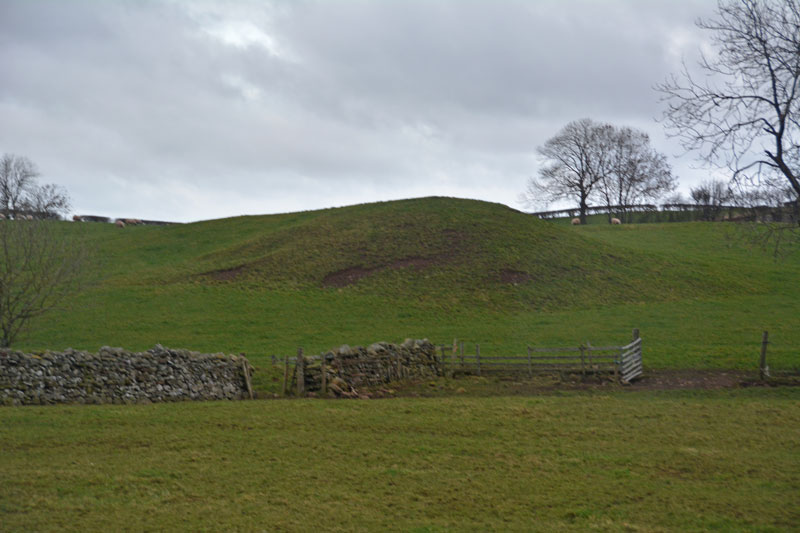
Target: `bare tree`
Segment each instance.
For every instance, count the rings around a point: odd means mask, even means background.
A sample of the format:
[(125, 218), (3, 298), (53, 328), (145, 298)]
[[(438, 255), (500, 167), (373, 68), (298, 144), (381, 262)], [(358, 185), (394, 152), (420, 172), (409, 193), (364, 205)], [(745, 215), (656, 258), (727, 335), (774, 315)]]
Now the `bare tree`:
[(544, 145), (536, 149), (545, 162), (539, 171), (539, 177), (530, 179), (523, 197), (529, 204), (562, 200), (578, 200), (581, 224), (585, 224), (589, 199), (598, 183), (609, 171), (611, 164), (609, 146), (612, 141), (612, 126), (595, 122), (589, 119), (582, 119), (568, 124), (556, 135), (546, 141)]
[(10, 218), (23, 210), (26, 205), (26, 199), (30, 189), (34, 186), (39, 174), (34, 164), (27, 158), (5, 153), (0, 160), (0, 207), (4, 216)]
[(31, 320), (64, 303), (67, 298), (83, 285), (85, 268), (88, 258), (86, 249), (74, 232), (64, 232), (64, 223), (44, 220), (0, 220), (0, 347), (9, 347)]
[(538, 151), (544, 160), (538, 179), (531, 179), (522, 200), (530, 205), (561, 200), (578, 200), (581, 223), (585, 225), (589, 199), (599, 200), (607, 205), (610, 224), (613, 206), (630, 205), (649, 199), (655, 199), (675, 188), (676, 182), (665, 156), (651, 147), (649, 137), (643, 132), (627, 127), (616, 127), (610, 124), (594, 122), (588, 118), (567, 124), (558, 134), (547, 141)]
[(68, 194), (64, 188), (54, 184), (45, 184), (47, 185), (33, 187), (28, 196), (28, 201), (29, 209), (40, 218), (59, 218), (64, 213), (69, 210), (70, 203)]
[(627, 214), (626, 206), (637, 204), (648, 200), (655, 200), (675, 189), (677, 180), (673, 175), (665, 156), (651, 147), (649, 136), (644, 132), (628, 127), (614, 128), (612, 132), (612, 138), (607, 147), (610, 151), (610, 170), (602, 177), (598, 191), (608, 208), (609, 223), (611, 219), (611, 210), (614, 205), (618, 206), (623, 216)]
[(65, 299), (82, 284), (87, 260), (87, 249), (80, 241), (74, 231), (66, 232), (61, 224), (45, 219), (56, 218), (68, 209), (69, 201), (66, 191), (57, 185), (38, 186), (39, 174), (34, 164), (27, 158), (5, 153), (0, 160), (0, 211), (4, 215), (0, 221), (0, 347), (9, 347), (31, 320), (64, 303)]
[(728, 185), (723, 180), (707, 180), (696, 187), (690, 189), (690, 195), (695, 204), (702, 210), (702, 216), (704, 220), (711, 221), (715, 220), (725, 205), (732, 200), (733, 193)]
[(39, 185), (37, 181), (40, 175), (35, 164), (25, 157), (12, 154), (4, 154), (0, 160), (0, 211), (7, 218), (17, 218), (22, 214), (32, 215), (38, 218), (57, 218), (69, 209), (69, 196), (63, 188), (53, 184)]
[(679, 205), (686, 204), (688, 201), (681, 192), (673, 192), (665, 197), (664, 200), (665, 205), (669, 206), (672, 205)]
[(703, 78), (694, 77), (685, 66), (681, 74), (670, 78), (658, 87), (668, 105), (664, 115), (668, 134), (679, 137), (687, 150), (698, 150), (705, 162), (732, 169), (734, 183), (740, 186), (771, 187), (778, 178), (792, 188), (795, 203), (800, 195), (800, 108), (798, 92), (800, 88), (800, 0), (719, 0), (716, 19), (697, 21), (699, 27), (709, 31), (717, 53), (711, 57), (703, 55), (699, 65)]

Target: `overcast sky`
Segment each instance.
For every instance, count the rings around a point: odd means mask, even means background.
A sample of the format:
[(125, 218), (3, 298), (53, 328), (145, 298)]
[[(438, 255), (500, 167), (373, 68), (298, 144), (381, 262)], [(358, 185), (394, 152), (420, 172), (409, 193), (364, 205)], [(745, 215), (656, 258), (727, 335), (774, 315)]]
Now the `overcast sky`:
[(412, 197), (441, 195), (497, 201), (515, 207), (529, 177), (537, 174), (536, 148), (570, 121), (585, 117), (640, 128), (650, 133), (654, 146), (668, 155), (684, 191), (707, 176), (662, 132), (658, 94), (651, 87), (679, 69), (682, 57), (692, 62), (707, 37), (694, 27), (695, 18), (713, 14), (713, 0), (440, 0), (154, 1), (0, 0), (0, 153), (24, 154), (38, 165), (44, 182), (58, 183), (70, 191), (75, 213), (181, 221), (302, 210)]

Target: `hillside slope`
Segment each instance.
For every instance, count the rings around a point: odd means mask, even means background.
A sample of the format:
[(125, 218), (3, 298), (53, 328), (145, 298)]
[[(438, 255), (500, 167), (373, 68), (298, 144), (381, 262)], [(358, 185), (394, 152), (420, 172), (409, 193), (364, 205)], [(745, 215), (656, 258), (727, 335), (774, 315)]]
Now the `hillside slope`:
[(792, 360), (791, 346), (800, 344), (794, 317), (800, 312), (796, 281), (800, 272), (797, 256), (778, 263), (725, 238), (726, 225), (702, 223), (580, 227), (558, 226), (497, 204), (445, 198), (426, 198), (280, 215), (239, 217), (177, 226), (116, 228), (110, 225), (63, 223), (63, 231), (83, 233), (98, 254), (100, 281), (64, 309), (39, 319), (19, 344), (28, 349), (65, 348), (95, 349), (104, 344), (140, 350), (157, 343), (206, 351), (246, 352), (254, 357), (294, 352), (299, 345), (314, 353), (342, 343), (359, 344), (415, 337), (450, 343), (454, 337), (481, 344), (485, 353), (523, 353), (527, 344), (606, 343), (626, 340), (632, 327), (639, 327), (648, 340), (647, 363), (662, 366), (720, 366), (745, 364), (750, 350), (746, 343), (758, 341), (762, 327), (779, 335), (772, 349), (786, 365)]
[[(624, 248), (589, 239), (572, 228), (558, 227), (498, 204), (441, 197), (372, 204), (288, 215), (241, 217), (180, 226), (131, 228), (113, 235), (115, 284), (148, 285), (179, 284), (224, 285), (231, 288), (286, 290), (334, 290), (379, 295), (392, 301), (412, 297), (440, 306), (469, 304), (478, 301), (494, 310), (546, 309), (674, 299), (747, 290), (736, 278), (686, 257), (672, 260), (644, 251)], [(101, 238), (97, 246), (109, 245)]]

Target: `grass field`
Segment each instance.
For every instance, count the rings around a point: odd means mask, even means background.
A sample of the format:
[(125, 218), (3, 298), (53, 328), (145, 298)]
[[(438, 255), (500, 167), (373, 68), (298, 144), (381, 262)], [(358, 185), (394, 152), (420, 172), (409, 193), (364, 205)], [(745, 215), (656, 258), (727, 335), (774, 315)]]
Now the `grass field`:
[(787, 531), (800, 524), (800, 388), (772, 389), (757, 388), (732, 391), (576, 393), (523, 398), (438, 398), (332, 402), (315, 400), (161, 404), (142, 406), (57, 406), (0, 409), (0, 528), (4, 531), (172, 530), (219, 531), (399, 530), (404, 531)]

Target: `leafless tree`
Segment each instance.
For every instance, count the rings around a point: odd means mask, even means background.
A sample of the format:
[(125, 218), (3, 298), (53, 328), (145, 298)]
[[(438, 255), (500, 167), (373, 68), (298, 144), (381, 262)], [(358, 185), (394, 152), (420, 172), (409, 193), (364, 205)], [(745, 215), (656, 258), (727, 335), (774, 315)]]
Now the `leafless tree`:
[(569, 124), (537, 150), (544, 160), (537, 179), (531, 179), (522, 200), (531, 205), (561, 200), (578, 200), (581, 224), (585, 223), (589, 199), (602, 202), (607, 206), (609, 223), (612, 217), (611, 206), (630, 205), (649, 199), (655, 199), (675, 188), (676, 182), (666, 158), (651, 147), (649, 137), (643, 132), (627, 127), (618, 127), (604, 123), (597, 123), (589, 119), (583, 119)]
[(523, 198), (528, 204), (543, 203), (561, 200), (578, 200), (581, 224), (585, 224), (589, 199), (600, 180), (608, 173), (612, 163), (609, 148), (611, 141), (612, 126), (595, 122), (589, 119), (582, 119), (568, 124), (556, 135), (545, 142), (537, 151), (543, 159), (543, 165), (539, 171), (539, 177), (530, 179)]
[(731, 201), (733, 197), (733, 193), (727, 183), (721, 180), (715, 179), (705, 181), (696, 187), (690, 189), (690, 195), (695, 204), (702, 210), (702, 216), (704, 220), (711, 221), (715, 220), (725, 205)]
[(68, 194), (64, 188), (54, 184), (47, 184), (42, 186), (37, 186), (32, 189), (28, 197), (29, 209), (35, 213), (41, 218), (58, 218), (69, 209), (70, 205)]
[(673, 76), (657, 87), (668, 105), (664, 116), (668, 134), (679, 137), (687, 150), (697, 150), (705, 162), (732, 170), (734, 183), (741, 187), (770, 187), (781, 180), (792, 189), (795, 203), (800, 195), (800, 31), (800, 0), (719, 0), (716, 18), (697, 21), (698, 26), (710, 32), (716, 52), (713, 56), (702, 55), (699, 65), (701, 77), (691, 74), (686, 65), (680, 75)]
[(22, 330), (35, 318), (60, 305), (64, 305), (69, 296), (83, 285), (88, 258), (87, 248), (74, 231), (66, 232), (63, 222), (44, 220), (0, 220), (0, 347), (8, 347), (15, 341)]
[(688, 201), (681, 192), (674, 192), (667, 195), (664, 199), (664, 203), (667, 205), (677, 205), (686, 204)]
[(21, 157), (11, 154), (4, 154), (0, 161), (0, 208), (5, 216), (9, 218), (25, 208), (28, 191), (34, 186), (39, 175), (38, 171), (33, 163), (25, 157)]
[(63, 188), (53, 184), (39, 185), (37, 181), (40, 175), (35, 164), (25, 157), (11, 154), (4, 154), (0, 160), (0, 211), (7, 218), (16, 218), (23, 214), (32, 215), (38, 218), (57, 218), (69, 209), (69, 196)]
[(677, 182), (667, 161), (666, 156), (656, 151), (650, 144), (649, 136), (644, 132), (628, 127), (614, 127), (611, 131), (611, 142), (606, 145), (610, 153), (611, 165), (609, 171), (602, 178), (599, 184), (599, 194), (608, 208), (609, 223), (611, 219), (611, 206), (619, 205), (622, 216), (627, 214), (626, 206), (637, 204), (649, 200), (655, 200), (675, 189)]

